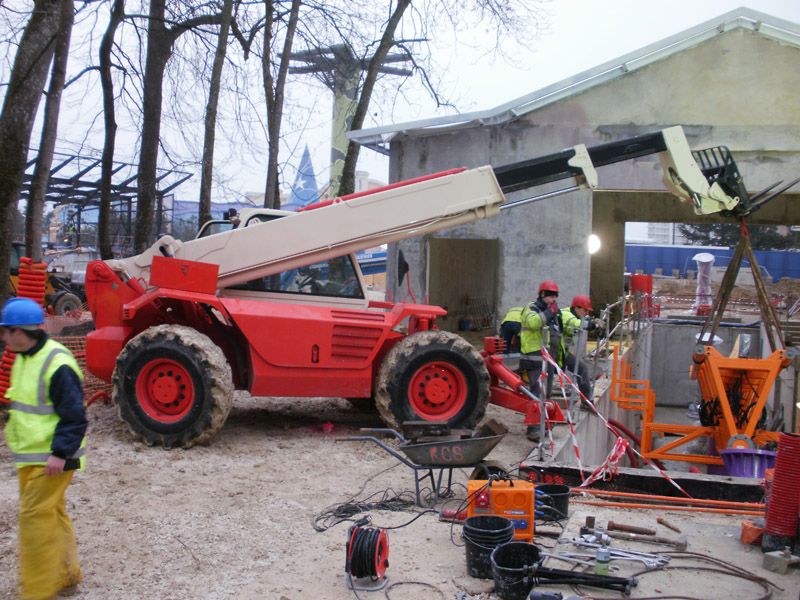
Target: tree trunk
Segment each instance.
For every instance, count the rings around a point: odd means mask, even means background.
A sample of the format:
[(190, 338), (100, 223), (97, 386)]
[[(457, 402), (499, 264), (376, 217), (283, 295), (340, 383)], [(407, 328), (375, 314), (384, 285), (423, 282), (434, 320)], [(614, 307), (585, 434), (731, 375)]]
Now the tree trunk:
[(31, 17), (22, 36), (15, 58), (0, 118), (0, 182), (0, 302), (6, 298), (9, 273), (9, 257), (12, 238), (13, 217), (15, 213), (24, 174), (32, 129), (55, 47), (58, 24), (61, 13), (61, 0), (36, 0)]
[(211, 196), (216, 120), (222, 70), (226, 54), (233, 6), (233, 0), (224, 0), (221, 18), (222, 18), (212, 70), (205, 116), (205, 127), (200, 192), (198, 219), (199, 227), (212, 218), (211, 211)]
[(175, 41), (181, 34), (196, 26), (216, 24), (220, 23), (220, 15), (197, 16), (179, 23), (168, 29), (164, 21), (166, 0), (151, 0), (150, 7), (145, 68), (143, 79), (142, 135), (138, 173), (138, 198), (134, 234), (134, 252), (141, 253), (150, 246), (153, 233), (154, 211), (157, 189), (157, 167), (162, 110), (163, 80), (167, 63), (172, 54)]
[(174, 39), (169, 33), (164, 23), (165, 7), (165, 0), (151, 0), (149, 18), (145, 69), (143, 86), (142, 135), (138, 171), (138, 197), (134, 235), (134, 253), (140, 253), (150, 246), (155, 205), (158, 151), (162, 105), (163, 78), (167, 62), (171, 54)]
[[(362, 127), (368, 111), (371, 98), (383, 61), (394, 44), (394, 35), (405, 11), (411, 3), (411, 0), (398, 0), (395, 10), (386, 25), (378, 47), (369, 64), (359, 99), (352, 122), (351, 131)], [(355, 173), (360, 149), (360, 145), (351, 141), (349, 142), (339, 188), (337, 195), (345, 195), (355, 192)]]
[(44, 201), (48, 187), (58, 129), (60, 105), (65, 82), (72, 28), (74, 20), (74, 0), (62, 0), (61, 13), (58, 25), (58, 36), (56, 42), (48, 92), (45, 104), (45, 112), (38, 155), (32, 179), (26, 214), (26, 254), (35, 262), (42, 262), (42, 226)]
[(114, 93), (111, 69), (111, 54), (117, 28), (124, 18), (125, 0), (114, 0), (108, 25), (100, 45), (99, 56), (100, 76), (103, 98), (104, 134), (104, 142), (101, 160), (101, 176), (100, 201), (98, 223), (98, 246), (102, 260), (113, 258), (113, 254), (110, 229), (110, 223), (112, 200), (112, 188), (113, 166), (117, 125), (115, 114)]
[(268, 153), (267, 176), (264, 200), (264, 207), (280, 209), (280, 194), (278, 176), (278, 165), (285, 84), (290, 61), (290, 56), (297, 25), (301, 0), (292, 0), (283, 49), (279, 65), (277, 78), (273, 80), (271, 68), (271, 53), (272, 29), (274, 18), (273, 0), (265, 0), (267, 17), (265, 27), (262, 69), (265, 94), (267, 99), (268, 121)]

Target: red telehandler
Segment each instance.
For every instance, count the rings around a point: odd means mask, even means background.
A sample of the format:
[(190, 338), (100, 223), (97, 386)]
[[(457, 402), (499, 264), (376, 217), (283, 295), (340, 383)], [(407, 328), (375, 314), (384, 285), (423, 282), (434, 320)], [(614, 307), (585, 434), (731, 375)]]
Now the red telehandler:
[(436, 320), (447, 312), (438, 306), (370, 301), (353, 252), (496, 215), (504, 208), (527, 202), (505, 203), (504, 193), (559, 180), (575, 179), (576, 185), (561, 191), (596, 185), (595, 167), (650, 154), (659, 154), (665, 167), (665, 183), (699, 213), (735, 212), (739, 203), (729, 172), (699, 168), (679, 126), (651, 134), (590, 148), (579, 146), (546, 156), (498, 168), (455, 169), (316, 204), (296, 213), (265, 211), (245, 216), (234, 228), (183, 243), (165, 235), (144, 253), (126, 259), (90, 262), (84, 286), (96, 328), (87, 338), (87, 367), (95, 376), (113, 383), (113, 397), (130, 429), (150, 444), (187, 447), (208, 440), (221, 428), (231, 408), (235, 388), (259, 396), (372, 398), (390, 428), (409, 420), (445, 421), (455, 428), (474, 428), (490, 401), (527, 414), (526, 422), (537, 422), (539, 407), (518, 377), (491, 348), (480, 353), (458, 335), (436, 329)]

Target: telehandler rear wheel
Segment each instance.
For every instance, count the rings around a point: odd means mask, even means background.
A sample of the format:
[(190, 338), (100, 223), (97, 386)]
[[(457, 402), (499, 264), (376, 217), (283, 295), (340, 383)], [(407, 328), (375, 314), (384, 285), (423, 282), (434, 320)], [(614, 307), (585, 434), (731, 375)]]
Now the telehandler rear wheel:
[(182, 446), (187, 447), (205, 442), (221, 429), (230, 411), (233, 400), (233, 387), (230, 367), (222, 351), (208, 337), (189, 327), (169, 325), (159, 325), (145, 330), (128, 342), (118, 357), (113, 377), (113, 398), (118, 405), (120, 417), (127, 423), (132, 431), (150, 445), (161, 445), (167, 448)]
[(440, 331), (425, 331), (408, 336), (389, 351), (381, 366), (375, 385), (375, 403), (384, 422), (390, 427), (398, 429), (402, 422), (412, 420), (446, 421), (454, 428), (472, 428), (483, 417), (489, 398), (489, 376), (482, 357), (466, 340), (452, 333)]

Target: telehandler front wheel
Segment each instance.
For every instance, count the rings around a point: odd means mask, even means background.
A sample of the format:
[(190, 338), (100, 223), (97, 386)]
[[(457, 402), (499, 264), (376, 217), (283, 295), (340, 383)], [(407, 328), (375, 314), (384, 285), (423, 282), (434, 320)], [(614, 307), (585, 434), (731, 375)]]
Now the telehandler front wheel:
[(466, 340), (452, 333), (440, 331), (426, 331), (413, 334), (405, 338), (389, 351), (381, 366), (375, 385), (375, 403), (384, 422), (390, 427), (397, 429), (406, 420), (447, 421), (452, 428), (473, 428), (484, 415), (489, 398), (489, 375), (482, 357)]
[(230, 367), (222, 351), (206, 336), (189, 327), (169, 325), (160, 325), (145, 330), (128, 342), (118, 357), (113, 377), (113, 397), (118, 406), (120, 417), (128, 424), (131, 431), (150, 445), (160, 445), (167, 448), (186, 447), (205, 442), (221, 429), (230, 411), (233, 400), (233, 387)]

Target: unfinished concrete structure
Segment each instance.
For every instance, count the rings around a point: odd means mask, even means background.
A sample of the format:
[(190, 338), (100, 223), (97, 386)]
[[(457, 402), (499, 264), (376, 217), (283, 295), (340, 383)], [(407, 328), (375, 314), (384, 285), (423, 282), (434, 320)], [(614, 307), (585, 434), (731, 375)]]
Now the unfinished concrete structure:
[[(352, 132), (351, 139), (390, 154), (390, 180), (396, 181), (457, 166), (500, 165), (546, 154), (581, 142), (589, 146), (649, 132), (675, 124), (683, 125), (693, 149), (726, 144), (733, 152), (749, 190), (755, 192), (776, 181), (795, 178), (800, 171), (800, 25), (742, 8), (501, 106), (483, 111)], [(599, 169), (600, 190), (573, 193), (506, 212), (497, 218), (390, 246), (387, 283), (390, 295), (399, 300), (406, 295), (405, 285), (397, 286), (396, 261), (400, 249), (410, 266), (410, 283), (416, 297), (447, 307), (451, 313), (444, 327), (456, 329), (458, 320), (475, 312), (468, 302), (481, 302), (501, 317), (504, 309), (527, 301), (539, 280), (556, 277), (565, 298), (590, 291), (597, 306), (613, 302), (623, 291), (625, 221), (711, 222), (711, 217), (698, 217), (664, 191), (658, 160), (644, 158)], [(753, 216), (752, 223), (800, 224), (800, 194), (794, 192), (780, 198)], [(590, 258), (586, 243), (591, 232), (602, 238), (601, 250)], [(511, 200), (531, 195), (523, 190), (512, 195)]]

